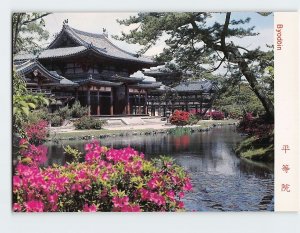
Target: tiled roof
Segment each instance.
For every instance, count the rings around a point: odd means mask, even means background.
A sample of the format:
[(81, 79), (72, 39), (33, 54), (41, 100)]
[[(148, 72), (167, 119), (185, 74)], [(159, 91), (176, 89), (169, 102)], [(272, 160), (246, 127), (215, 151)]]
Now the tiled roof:
[(16, 66), (16, 71), (22, 76), (34, 71), (35, 70), (36, 70), (42, 74), (43, 76), (52, 78), (53, 80), (57, 82), (61, 80), (64, 77), (59, 76), (56, 72), (56, 74), (49, 71), (42, 65), (36, 60), (30, 60)]
[(163, 84), (160, 82), (154, 82), (152, 83), (139, 83), (135, 85), (131, 85), (131, 87), (138, 88), (148, 89), (148, 88), (152, 89), (153, 88), (158, 88)]
[(86, 47), (82, 46), (79, 46), (75, 47), (70, 47), (62, 48), (48, 49), (41, 51), (40, 54), (36, 55), (26, 54), (19, 54), (14, 57), (14, 60), (24, 60), (33, 59), (54, 58), (58, 58), (65, 57), (77, 54), (88, 50)]
[(90, 33), (82, 31), (72, 28), (68, 25), (64, 25), (63, 29), (53, 42), (49, 45), (48, 49), (54, 48), (62, 35), (66, 33), (79, 45), (86, 47), (86, 48), (91, 47), (97, 52), (105, 56), (111, 57), (113, 58), (129, 60), (133, 61), (146, 63), (150, 64), (154, 64), (154, 61), (150, 58), (143, 56), (138, 57), (136, 54), (130, 53), (118, 47), (111, 42), (105, 35), (101, 34)]
[(103, 79), (106, 79), (112, 81), (130, 82), (132, 83), (133, 82), (140, 82), (144, 80), (144, 78), (140, 77), (128, 77), (116, 75), (112, 76), (103, 76)]
[(72, 55), (77, 54), (79, 53), (87, 50), (88, 49), (83, 46), (80, 46), (76, 47), (68, 47), (64, 48), (48, 49), (43, 51), (39, 54), (38, 58), (42, 58), (59, 57), (63, 57)]
[(175, 91), (180, 92), (196, 92), (200, 91), (203, 92), (207, 92), (216, 90), (216, 86), (210, 81), (206, 80), (200, 80), (198, 81), (188, 81), (181, 83), (175, 87), (174, 88)]
[(36, 55), (32, 54), (24, 53), (20, 53), (22, 54), (18, 54), (13, 57), (14, 61), (17, 60), (30, 60), (36, 58)]
[(50, 78), (54, 81), (53, 83), (45, 84), (46, 85), (71, 85), (77, 85), (77, 84), (61, 76), (55, 71), (50, 71), (46, 69), (43, 65), (36, 60), (29, 60), (27, 61), (15, 66), (16, 68), (17, 73), (18, 73), (22, 76), (27, 74), (36, 70), (41, 74), (46, 77)]

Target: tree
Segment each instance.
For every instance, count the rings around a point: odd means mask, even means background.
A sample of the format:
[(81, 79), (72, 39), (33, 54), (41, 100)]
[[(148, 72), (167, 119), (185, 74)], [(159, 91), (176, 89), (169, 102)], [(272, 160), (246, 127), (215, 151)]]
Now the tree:
[(232, 86), (227, 89), (227, 91), (221, 94), (218, 99), (215, 100), (214, 104), (214, 108), (221, 110), (227, 114), (231, 117), (236, 118), (240, 117), (250, 112), (255, 115), (259, 115), (264, 113), (264, 109), (261, 103), (250, 87), (249, 84), (244, 82), (236, 86)]
[(44, 17), (51, 13), (13, 13), (12, 18), (13, 50), (13, 54), (23, 51), (36, 52), (41, 49), (40, 42), (49, 38), (49, 34), (47, 30), (45, 30), (45, 24)]
[[(141, 13), (124, 20), (118, 20), (119, 23), (128, 26), (136, 25), (137, 26), (128, 33), (122, 32), (122, 36), (115, 36), (116, 39), (123, 40), (132, 43), (136, 43), (144, 45), (140, 53), (144, 53), (161, 39), (166, 38), (165, 42), (167, 46), (163, 52), (155, 58), (161, 62), (171, 62), (176, 63), (181, 70), (191, 72), (195, 75), (200, 77), (203, 72), (213, 72), (219, 69), (223, 65), (228, 69), (224, 76), (231, 80), (224, 81), (221, 91), (226, 90), (226, 84), (234, 85), (238, 84), (243, 76), (248, 82), (251, 89), (259, 99), (270, 119), (274, 119), (274, 107), (272, 99), (267, 95), (263, 86), (259, 83), (259, 79), (262, 75), (261, 71), (265, 69), (267, 64), (265, 57), (271, 52), (265, 52), (258, 48), (250, 50), (240, 46), (232, 41), (228, 41), (229, 38), (239, 38), (258, 35), (254, 31), (254, 27), (246, 27), (242, 26), (250, 22), (250, 18), (236, 20), (231, 18), (231, 13), (208, 13), (204, 12), (188, 13), (174, 13)], [(225, 15), (224, 21), (221, 25), (217, 20), (211, 23), (211, 19), (218, 14)]]

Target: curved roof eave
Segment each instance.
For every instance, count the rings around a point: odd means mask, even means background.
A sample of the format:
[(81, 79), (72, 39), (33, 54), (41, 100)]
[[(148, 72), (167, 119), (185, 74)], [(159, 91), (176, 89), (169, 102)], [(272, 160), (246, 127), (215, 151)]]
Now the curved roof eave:
[(32, 61), (29, 61), (24, 63), (16, 68), (16, 70), (19, 74), (24, 75), (28, 74), (28, 73), (32, 72), (37, 69), (38, 69), (41, 74), (46, 77), (48, 76), (56, 81), (61, 82), (59, 81), (63, 78), (57, 76), (53, 74), (49, 71), (42, 65), (36, 60)]

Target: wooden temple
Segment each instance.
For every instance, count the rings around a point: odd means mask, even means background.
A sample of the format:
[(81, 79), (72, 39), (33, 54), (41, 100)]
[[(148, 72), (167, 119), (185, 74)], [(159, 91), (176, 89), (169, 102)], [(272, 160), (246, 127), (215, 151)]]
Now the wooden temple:
[[(173, 88), (168, 88), (173, 76), (177, 81), (178, 77), (168, 73), (167, 76), (172, 76), (160, 81), (167, 74), (150, 75), (156, 79), (149, 81), (144, 78), (148, 76), (135, 77), (131, 75), (138, 71), (159, 65), (148, 57), (140, 56), (123, 50), (112, 43), (108, 38), (106, 33), (98, 34), (81, 31), (64, 24), (62, 29), (46, 49), (37, 54), (16, 54), (13, 61), (17, 72), (26, 81), (27, 89), (33, 93), (40, 93), (50, 96), (56, 100), (54, 104), (50, 106), (50, 111), (54, 111), (60, 107), (67, 104), (72, 105), (75, 100), (79, 100), (82, 106), (88, 106), (89, 110), (89, 115), (102, 116), (129, 115), (165, 115), (166, 109), (200, 109), (204, 108), (207, 94), (213, 93), (215, 89), (210, 82), (206, 84), (198, 82), (197, 88), (194, 88), (194, 84), (187, 84), (182, 83)], [(165, 93), (170, 92), (181, 98), (168, 101), (162, 101), (162, 97)]]
[(181, 73), (171, 71), (165, 68), (159, 69), (156, 66), (155, 69), (148, 69), (142, 73), (148, 76), (154, 77), (155, 79), (163, 84), (159, 88), (151, 90), (148, 95), (148, 108), (151, 115), (159, 115), (166, 116), (166, 111), (170, 111), (172, 112), (176, 109), (186, 111), (203, 115), (212, 107), (213, 101), (215, 96), (218, 91), (217, 83), (207, 80), (192, 80), (184, 79)]

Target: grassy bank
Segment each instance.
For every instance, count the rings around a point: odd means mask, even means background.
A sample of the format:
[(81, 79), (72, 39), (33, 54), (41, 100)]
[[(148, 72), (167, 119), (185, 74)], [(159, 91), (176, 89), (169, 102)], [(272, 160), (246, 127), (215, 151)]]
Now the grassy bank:
[(235, 153), (240, 157), (256, 161), (265, 161), (270, 162), (274, 161), (274, 134), (272, 134), (265, 136), (261, 137), (255, 136), (248, 137), (239, 143), (237, 147), (235, 149)]
[[(50, 136), (49, 134), (48, 140), (63, 140), (80, 139), (88, 137), (91, 138), (99, 138), (109, 136), (127, 136), (140, 134), (139, 135), (147, 134), (160, 133), (166, 132), (171, 129), (167, 126), (166, 128), (158, 129), (144, 128), (146, 129), (133, 129), (135, 128), (127, 129), (111, 129), (89, 130), (75, 130), (67, 132), (51, 132), (50, 130)], [(198, 130), (205, 130), (217, 125), (226, 125), (233, 124), (237, 121), (235, 120), (210, 120), (206, 121), (200, 121), (195, 125), (189, 126), (195, 128)]]

